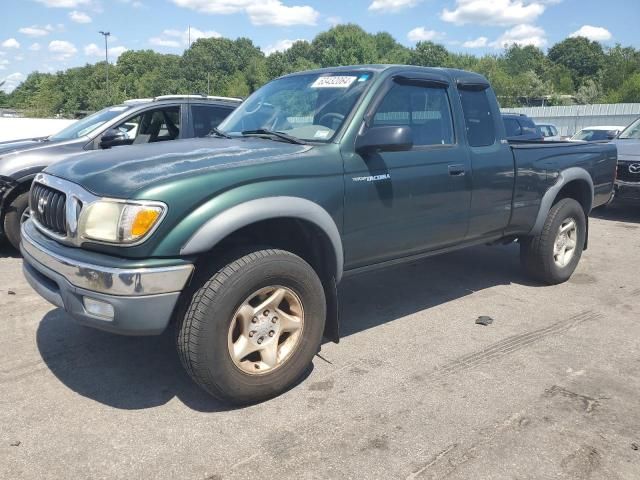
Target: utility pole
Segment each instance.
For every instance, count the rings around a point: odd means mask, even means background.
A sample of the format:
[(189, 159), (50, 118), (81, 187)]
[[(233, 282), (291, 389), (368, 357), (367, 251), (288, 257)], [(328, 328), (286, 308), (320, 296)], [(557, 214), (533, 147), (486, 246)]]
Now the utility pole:
[(108, 49), (108, 38), (111, 34), (109, 33), (111, 32), (99, 31), (100, 34), (104, 36), (105, 46), (105, 54), (106, 66), (105, 64), (106, 72), (106, 85), (107, 99), (110, 99), (109, 80), (109, 72)]

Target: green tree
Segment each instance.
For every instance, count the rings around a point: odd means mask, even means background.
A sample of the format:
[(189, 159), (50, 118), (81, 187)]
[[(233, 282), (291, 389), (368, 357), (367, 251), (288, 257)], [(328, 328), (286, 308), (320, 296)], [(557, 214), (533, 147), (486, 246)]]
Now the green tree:
[(539, 76), (543, 75), (545, 71), (547, 60), (542, 50), (534, 46), (529, 45), (525, 46), (521, 46), (516, 43), (507, 48), (503, 56), (505, 71), (510, 74), (514, 75), (529, 71), (533, 71)]
[(450, 55), (446, 48), (442, 45), (429, 41), (422, 41), (417, 43), (415, 49), (411, 52), (410, 59), (410, 63), (414, 65), (437, 67), (447, 67), (451, 62)]
[(549, 60), (557, 64), (565, 66), (572, 72), (575, 84), (582, 84), (589, 78), (596, 76), (604, 64), (605, 56), (601, 45), (597, 42), (589, 40), (583, 37), (570, 37), (556, 44), (549, 49), (548, 54)]
[(315, 37), (312, 43), (312, 61), (322, 67), (376, 63), (378, 56), (377, 46), (374, 36), (366, 32), (360, 27), (354, 24), (337, 25), (326, 32), (321, 33)]
[(640, 102), (640, 73), (636, 73), (625, 80), (618, 90), (611, 92), (608, 97), (608, 101), (616, 103), (636, 103)]
[(604, 65), (600, 76), (602, 85), (607, 92), (619, 89), (624, 82), (636, 73), (640, 72), (640, 52), (631, 47), (623, 47), (617, 43), (615, 46), (606, 50), (605, 53)]

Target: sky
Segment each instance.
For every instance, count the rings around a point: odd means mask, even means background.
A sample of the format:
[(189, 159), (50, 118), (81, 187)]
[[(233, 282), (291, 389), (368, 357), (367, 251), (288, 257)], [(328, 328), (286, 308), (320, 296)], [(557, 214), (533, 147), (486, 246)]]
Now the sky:
[(581, 35), (611, 46), (617, 43), (640, 48), (640, 36), (637, 31), (640, 20), (640, 0), (283, 0), (0, 0), (0, 82), (4, 81), (3, 90), (11, 91), (32, 71), (53, 72), (102, 60), (104, 56), (104, 38), (98, 31), (109, 31), (109, 60), (114, 63), (125, 50), (151, 49), (164, 53), (182, 53), (188, 44), (187, 30), (191, 27), (191, 42), (200, 37), (249, 37), (266, 53), (285, 49), (298, 39), (312, 40), (315, 35), (339, 23), (357, 23), (369, 32), (387, 31), (403, 44), (410, 46), (423, 39), (443, 44), (451, 51), (479, 54), (500, 52), (506, 45), (514, 43), (535, 45), (545, 50), (555, 43), (573, 35)]

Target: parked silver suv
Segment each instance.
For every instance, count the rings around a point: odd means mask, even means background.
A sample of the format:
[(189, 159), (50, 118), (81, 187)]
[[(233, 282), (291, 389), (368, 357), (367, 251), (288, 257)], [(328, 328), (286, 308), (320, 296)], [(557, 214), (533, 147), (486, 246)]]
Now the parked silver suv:
[(42, 170), (56, 161), (89, 151), (136, 144), (143, 144), (206, 136), (243, 101), (238, 98), (204, 96), (200, 95), (167, 95), (153, 98), (129, 100), (120, 105), (111, 106), (86, 117), (70, 125), (58, 133), (47, 137), (24, 139), (0, 143), (0, 236), (5, 236), (11, 244), (17, 248), (20, 242), (20, 225), (27, 215), (28, 194), (33, 178)]

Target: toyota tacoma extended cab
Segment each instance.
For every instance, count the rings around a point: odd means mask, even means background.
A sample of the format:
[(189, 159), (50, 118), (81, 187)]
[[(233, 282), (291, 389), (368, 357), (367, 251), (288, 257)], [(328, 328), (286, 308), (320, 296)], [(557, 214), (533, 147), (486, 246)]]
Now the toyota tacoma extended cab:
[(179, 356), (192, 378), (209, 393), (224, 400), (242, 404), (266, 400), (290, 388), (306, 371), (324, 339), (339, 340), (339, 282), (347, 275), (478, 244), (519, 241), (523, 268), (539, 281), (554, 285), (569, 279), (587, 245), (589, 210), (610, 200), (614, 182), (616, 147), (599, 143), (508, 143), (495, 94), (482, 75), (451, 69), (372, 65), (323, 69), (284, 76), (261, 87), (224, 121), (211, 137), (91, 153), (57, 163), (35, 178), (30, 197), (31, 218), (21, 226), (25, 277), (38, 293), (82, 324), (120, 334), (149, 335), (162, 333), (175, 318)]

